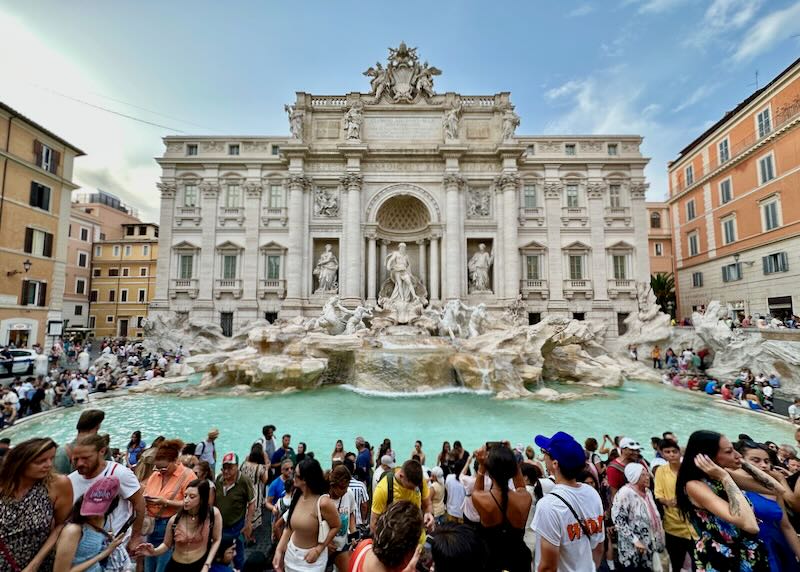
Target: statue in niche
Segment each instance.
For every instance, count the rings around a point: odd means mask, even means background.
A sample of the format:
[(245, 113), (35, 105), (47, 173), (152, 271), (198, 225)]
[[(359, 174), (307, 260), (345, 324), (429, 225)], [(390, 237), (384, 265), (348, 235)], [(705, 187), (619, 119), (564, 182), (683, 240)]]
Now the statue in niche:
[(302, 140), (303, 132), (303, 124), (304, 112), (297, 109), (296, 105), (285, 105), (285, 110), (288, 114), (290, 127), (290, 131), (292, 139)]
[(360, 131), (363, 120), (363, 104), (359, 101), (356, 100), (344, 116), (344, 130), (346, 133), (346, 139), (353, 141), (360, 141)]
[(445, 140), (458, 140), (458, 132), (459, 122), (462, 111), (462, 106), (460, 100), (458, 100), (455, 106), (446, 112), (443, 119), (443, 129), (444, 127)]
[(468, 264), (470, 287), (470, 293), (480, 293), (491, 292), (490, 285), (490, 269), (493, 263), (493, 255), (491, 251), (487, 252), (485, 243), (478, 244), (478, 251), (473, 255)]
[(335, 192), (330, 189), (322, 188), (315, 189), (314, 202), (314, 210), (315, 216), (328, 217), (336, 217), (339, 213), (339, 209), (338, 198)]
[(363, 320), (366, 318), (370, 319), (373, 317), (371, 308), (359, 305), (353, 312), (351, 316), (347, 320), (344, 334), (354, 334), (360, 331), (368, 329)]
[(468, 216), (473, 217), (488, 217), (490, 214), (490, 205), (491, 197), (490, 192), (486, 189), (470, 189), (468, 196), (468, 204), (467, 206)]
[(502, 133), (504, 141), (513, 139), (515, 135), (515, 130), (520, 124), (520, 118), (514, 111), (514, 105), (509, 105), (504, 112), (502, 124)]
[(427, 302), (427, 292), (420, 280), (411, 273), (411, 264), (406, 252), (406, 243), (400, 243), (397, 250), (389, 254), (385, 260), (385, 267), (388, 273), (388, 278), (384, 281), (379, 294), (379, 305), (385, 310), (389, 311), (391, 319), (398, 323), (407, 323), (421, 315), (423, 307)]
[(318, 277), (318, 286), (314, 293), (321, 293), (338, 292), (338, 272), (339, 264), (337, 258), (333, 252), (332, 244), (326, 244), (323, 252), (317, 262), (312, 274)]

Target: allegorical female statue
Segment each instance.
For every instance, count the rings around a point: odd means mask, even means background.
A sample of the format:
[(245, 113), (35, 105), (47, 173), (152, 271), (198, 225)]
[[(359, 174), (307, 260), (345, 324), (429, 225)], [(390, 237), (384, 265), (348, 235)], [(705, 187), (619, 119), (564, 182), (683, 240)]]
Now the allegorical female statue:
[(476, 292), (486, 292), (490, 291), (490, 269), (493, 263), (493, 255), (491, 251), (487, 252), (485, 244), (480, 243), (478, 247), (478, 251), (473, 255), (468, 264), (471, 291)]
[(331, 244), (326, 244), (323, 252), (317, 262), (313, 271), (313, 274), (318, 277), (318, 286), (314, 293), (338, 292), (338, 272), (339, 264), (337, 258), (333, 252)]

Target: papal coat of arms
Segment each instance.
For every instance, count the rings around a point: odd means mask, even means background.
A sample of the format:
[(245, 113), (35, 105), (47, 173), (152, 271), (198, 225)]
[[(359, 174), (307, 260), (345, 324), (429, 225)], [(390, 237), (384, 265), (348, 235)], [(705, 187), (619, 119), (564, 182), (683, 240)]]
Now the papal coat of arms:
[(398, 48), (389, 48), (389, 58), (385, 68), (378, 61), (375, 67), (371, 67), (362, 74), (371, 78), (371, 92), (377, 103), (385, 95), (395, 103), (412, 102), (419, 97), (430, 97), (434, 95), (433, 84), (433, 76), (440, 75), (441, 71), (425, 62), (421, 64), (417, 55), (417, 48), (409, 48), (402, 41)]

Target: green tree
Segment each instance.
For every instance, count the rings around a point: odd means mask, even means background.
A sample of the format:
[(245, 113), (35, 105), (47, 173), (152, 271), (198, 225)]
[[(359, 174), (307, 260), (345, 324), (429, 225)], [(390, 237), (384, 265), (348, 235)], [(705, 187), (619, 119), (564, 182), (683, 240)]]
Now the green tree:
[(675, 288), (674, 275), (671, 273), (658, 273), (651, 276), (650, 286), (662, 311), (667, 313), (670, 307), (669, 301), (671, 304), (672, 314), (674, 318), (676, 297), (675, 294)]

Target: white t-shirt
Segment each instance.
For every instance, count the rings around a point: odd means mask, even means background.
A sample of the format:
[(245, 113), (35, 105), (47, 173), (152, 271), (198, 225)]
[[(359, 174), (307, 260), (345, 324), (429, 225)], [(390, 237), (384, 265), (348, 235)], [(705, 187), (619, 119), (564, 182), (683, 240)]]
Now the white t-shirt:
[(591, 532), (591, 537), (587, 540), (579, 524), (568, 507), (562, 501), (552, 494), (546, 494), (537, 504), (531, 528), (536, 533), (535, 570), (539, 566), (541, 555), (541, 540), (545, 539), (552, 544), (560, 547), (558, 572), (596, 572), (591, 550), (604, 541), (603, 510), (602, 501), (597, 491), (590, 486), (582, 483), (575, 487), (558, 484), (551, 491), (565, 499), (572, 507)]
[(82, 385), (80, 387), (75, 389), (72, 393), (73, 399), (77, 402), (89, 402), (89, 393), (87, 389)]
[(774, 391), (772, 387), (768, 385), (765, 385), (762, 390), (765, 397), (770, 398), (772, 398)]
[(349, 533), (349, 527), (350, 519), (355, 517), (357, 509), (355, 497), (349, 489), (346, 494), (340, 498), (331, 501), (337, 506), (340, 522), (340, 528), (337, 534), (333, 539), (333, 543), (337, 550), (342, 550), (347, 543), (347, 536)]
[(800, 408), (797, 404), (793, 404), (789, 406), (788, 411), (789, 418), (793, 420), (800, 418)]
[(466, 494), (465, 489), (455, 473), (450, 473), (445, 480), (446, 500), (446, 513), (454, 517), (459, 518), (463, 518), (463, 507)]
[(73, 491), (73, 499), (77, 499), (85, 493), (94, 482), (104, 476), (112, 476), (118, 478), (120, 485), (120, 501), (117, 507), (106, 520), (105, 529), (114, 534), (123, 526), (133, 513), (132, 503), (128, 499), (140, 490), (140, 484), (134, 473), (129, 469), (118, 463), (108, 460), (104, 470), (92, 479), (86, 479), (76, 471), (69, 474), (69, 478), (71, 482)]
[(374, 491), (377, 487), (379, 481), (381, 477), (386, 470), (385, 470), (381, 464), (375, 470), (373, 474), (372, 483), (372, 490)]

